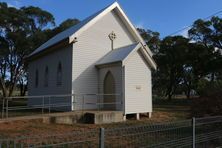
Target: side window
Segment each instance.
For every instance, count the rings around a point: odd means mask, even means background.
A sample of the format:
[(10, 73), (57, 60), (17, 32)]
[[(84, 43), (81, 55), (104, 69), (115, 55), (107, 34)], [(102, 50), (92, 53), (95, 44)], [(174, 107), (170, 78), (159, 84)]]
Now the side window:
[(48, 80), (49, 76), (47, 75), (49, 75), (49, 71), (48, 66), (46, 66), (44, 76), (44, 86), (47, 87), (48, 87)]
[(61, 62), (59, 62), (57, 68), (57, 86), (61, 86), (62, 84), (62, 66)]
[(35, 72), (35, 87), (37, 88), (39, 84), (39, 73), (37, 69)]

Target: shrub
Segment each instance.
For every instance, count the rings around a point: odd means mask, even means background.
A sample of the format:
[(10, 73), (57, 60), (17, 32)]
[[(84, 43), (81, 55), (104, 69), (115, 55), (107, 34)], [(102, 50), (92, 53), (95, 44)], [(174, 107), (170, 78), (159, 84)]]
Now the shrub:
[(205, 82), (205, 84), (199, 90), (200, 97), (194, 99), (191, 107), (192, 115), (193, 116), (199, 117), (203, 116), (222, 115), (222, 83), (218, 81), (219, 82)]

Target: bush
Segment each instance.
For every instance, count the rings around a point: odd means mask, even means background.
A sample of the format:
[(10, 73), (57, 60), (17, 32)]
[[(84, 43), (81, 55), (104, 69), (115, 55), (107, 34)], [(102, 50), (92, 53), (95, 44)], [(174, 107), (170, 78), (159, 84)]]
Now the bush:
[(193, 116), (197, 117), (208, 116), (218, 115), (222, 115), (222, 83), (220, 82), (210, 82), (206, 83), (205, 81), (205, 85), (201, 87), (200, 91), (199, 89), (200, 97), (194, 99), (191, 107), (192, 115)]

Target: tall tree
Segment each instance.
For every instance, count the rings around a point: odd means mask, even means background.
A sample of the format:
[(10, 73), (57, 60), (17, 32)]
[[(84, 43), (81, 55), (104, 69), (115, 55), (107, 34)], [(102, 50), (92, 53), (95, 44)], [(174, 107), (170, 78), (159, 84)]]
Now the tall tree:
[(157, 63), (158, 67), (156, 74), (157, 77), (156, 82), (157, 80), (156, 85), (154, 82), (155, 87), (159, 89), (163, 90), (168, 99), (171, 100), (172, 96), (175, 92), (178, 86), (178, 84), (182, 82), (182, 79), (184, 67), (183, 67), (185, 59), (185, 55), (187, 51), (189, 40), (181, 36), (176, 36), (172, 37), (168, 37), (164, 38), (160, 45), (160, 47), (159, 51), (154, 57)]
[(80, 21), (78, 19), (74, 18), (72, 19), (68, 19), (64, 21), (58, 26), (52, 29), (49, 29), (44, 32), (46, 33), (48, 38), (50, 38), (63, 31), (70, 27), (71, 27), (79, 23)]
[(182, 83), (184, 86), (184, 90), (186, 94), (187, 98), (190, 98), (190, 94), (191, 90), (196, 90), (199, 80), (205, 77), (209, 74), (210, 74), (210, 68), (209, 62), (212, 57), (211, 55), (211, 51), (203, 45), (202, 44), (194, 43), (190, 43), (188, 44), (187, 45), (187, 52), (185, 52), (184, 57), (185, 57), (184, 61), (183, 70)]
[(212, 17), (211, 20), (204, 21), (204, 20), (199, 19), (194, 22), (193, 26), (189, 31), (189, 38), (193, 41), (204, 46), (208, 49), (208, 57), (205, 59), (208, 63), (208, 69), (210, 70), (211, 80), (212, 81), (216, 80), (216, 78), (220, 78), (222, 73), (221, 74), (222, 64), (222, 56), (220, 52), (220, 51), (222, 48), (222, 19), (218, 17)]
[[(6, 3), (0, 3), (0, 35), (1, 41), (0, 50), (2, 51), (0, 57), (1, 66), (0, 81), (0, 86), (2, 90), (3, 96), (11, 96), (16, 85), (18, 81), (24, 70), (24, 57), (28, 55), (31, 52), (43, 42), (46, 36), (41, 32), (50, 25), (54, 25), (54, 19), (52, 15), (48, 12), (44, 11), (37, 7), (23, 7), (19, 9), (10, 7), (8, 7)], [(39, 38), (38, 42), (35, 41)]]
[(159, 51), (161, 41), (160, 38), (160, 34), (157, 32), (155, 32), (150, 30), (146, 30), (141, 28), (137, 28), (138, 31), (145, 41), (148, 46), (154, 54), (158, 53)]

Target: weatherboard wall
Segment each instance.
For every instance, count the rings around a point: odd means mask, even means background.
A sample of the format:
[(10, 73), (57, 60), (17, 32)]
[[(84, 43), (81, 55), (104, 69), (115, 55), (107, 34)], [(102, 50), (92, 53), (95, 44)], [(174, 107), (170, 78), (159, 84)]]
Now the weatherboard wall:
[(125, 69), (124, 73), (125, 77), (124, 76), (125, 86), (125, 94), (124, 92), (125, 98), (125, 114), (140, 113), (152, 112), (152, 97), (151, 76), (151, 71), (148, 65), (143, 58), (139, 51), (136, 51), (129, 57), (125, 63)]
[[(29, 81), (28, 88), (28, 95), (31, 96), (53, 95), (56, 95), (71, 94), (71, 90), (72, 68), (72, 45), (59, 49), (56, 50), (38, 58), (28, 63), (28, 77)], [(62, 82), (61, 86), (57, 86), (57, 71), (58, 63), (61, 62), (62, 66)], [(50, 99), (51, 103), (64, 102), (71, 102), (70, 97), (61, 98), (57, 98), (53, 97)], [(32, 98), (28, 100), (29, 105), (38, 105), (42, 104), (42, 98)], [(48, 86), (44, 86), (45, 74), (45, 69), (47, 65), (48, 67)], [(35, 82), (36, 70), (38, 70), (39, 76), (38, 86), (36, 88)], [(45, 97), (45, 104), (49, 103), (49, 97)]]
[(98, 77), (99, 71), (95, 67), (96, 62), (100, 59), (110, 51), (111, 51), (111, 41), (108, 36), (113, 30), (116, 33), (117, 37), (114, 41), (114, 48), (116, 48), (128, 45), (134, 43), (134, 41), (130, 34), (126, 29), (125, 25), (121, 21), (114, 11), (107, 14), (101, 18), (94, 24), (86, 30), (78, 37), (77, 42), (73, 46), (73, 52), (72, 83), (72, 89), (73, 93), (78, 94), (98, 94), (99, 90), (98, 85), (99, 80)]

